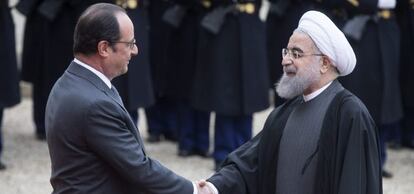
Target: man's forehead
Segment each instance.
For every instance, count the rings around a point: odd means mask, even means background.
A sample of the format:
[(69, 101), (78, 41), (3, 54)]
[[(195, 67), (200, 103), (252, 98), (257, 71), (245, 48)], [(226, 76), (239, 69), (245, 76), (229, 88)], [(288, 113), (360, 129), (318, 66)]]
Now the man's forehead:
[(291, 49), (292, 48), (297, 48), (302, 50), (310, 48), (312, 48), (312, 47), (314, 44), (312, 40), (308, 35), (304, 33), (294, 32), (291, 36), (288, 43), (287, 48)]

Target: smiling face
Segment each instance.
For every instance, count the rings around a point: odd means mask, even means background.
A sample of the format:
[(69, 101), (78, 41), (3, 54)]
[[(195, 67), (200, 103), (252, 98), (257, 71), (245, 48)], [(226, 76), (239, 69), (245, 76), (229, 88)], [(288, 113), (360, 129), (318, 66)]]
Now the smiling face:
[(134, 27), (132, 22), (128, 16), (124, 13), (119, 12), (115, 15), (119, 24), (120, 32), (120, 39), (116, 42), (110, 44), (112, 44), (108, 49), (108, 57), (105, 64), (105, 74), (111, 79), (123, 74), (127, 72), (130, 59), (134, 56), (138, 54), (138, 48), (134, 43), (132, 48), (129, 46), (133, 45), (127, 42), (134, 42)]
[[(298, 32), (294, 32), (292, 36), (290, 37), (287, 49), (289, 51), (287, 55), (283, 57), (282, 61), (283, 69), (284, 73), (279, 82), (277, 83), (276, 90), (279, 96), (286, 99), (290, 99), (302, 94), (308, 94), (314, 91), (314, 86), (318, 84), (321, 78), (322, 57), (317, 55), (321, 54), (319, 52), (311, 38), (307, 35), (303, 33)], [(293, 56), (291, 54), (295, 52), (300, 54), (299, 55)]]

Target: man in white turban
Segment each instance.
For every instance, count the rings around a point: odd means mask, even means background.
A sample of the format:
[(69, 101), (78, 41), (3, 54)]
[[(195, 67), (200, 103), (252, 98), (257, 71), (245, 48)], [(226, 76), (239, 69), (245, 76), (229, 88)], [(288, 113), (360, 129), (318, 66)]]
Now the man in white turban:
[(338, 76), (344, 76), (350, 74), (354, 68), (356, 63), (354, 52), (344, 35), (325, 14), (315, 11), (309, 11), (304, 14), (300, 20), (298, 27), (293, 33), (286, 48), (282, 50), (282, 62), (284, 73), (277, 86), (277, 91), (280, 96), (287, 99), (287, 102), (276, 108), (267, 119), (263, 129), (257, 136), (230, 154), (216, 173), (206, 181), (200, 181), (199, 186), (208, 188), (211, 193), (228, 194), (365, 194), (381, 194), (382, 190), (377, 133), (375, 125), (364, 104), (337, 81)]

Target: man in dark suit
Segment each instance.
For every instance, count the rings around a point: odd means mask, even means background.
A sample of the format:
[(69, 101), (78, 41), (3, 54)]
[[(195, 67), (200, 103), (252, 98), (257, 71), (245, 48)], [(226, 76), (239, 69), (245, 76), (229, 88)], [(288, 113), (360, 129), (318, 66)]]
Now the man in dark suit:
[(54, 189), (53, 193), (100, 193), (159, 193), (172, 194), (181, 193), (186, 194), (195, 192), (195, 184), (174, 173), (146, 155), (142, 140), (136, 127), (129, 115), (115, 87), (111, 84), (110, 80), (127, 72), (129, 62), (132, 56), (137, 55), (138, 49), (135, 44), (133, 24), (124, 9), (112, 4), (101, 3), (93, 5), (86, 10), (80, 17), (76, 26), (74, 36), (74, 51), (75, 59), (55, 84), (50, 94), (46, 108), (46, 132), (52, 165), (51, 183)]
[(43, 141), (45, 140), (45, 109), (48, 96), (53, 85), (56, 81), (63, 73), (72, 59), (73, 32), (77, 20), (82, 12), (89, 6), (97, 2), (113, 2), (113, 0), (21, 0), (16, 5), (16, 9), (25, 16), (26, 20), (24, 30), (23, 45), (21, 57), (21, 79), (32, 84), (33, 116), (36, 139)]

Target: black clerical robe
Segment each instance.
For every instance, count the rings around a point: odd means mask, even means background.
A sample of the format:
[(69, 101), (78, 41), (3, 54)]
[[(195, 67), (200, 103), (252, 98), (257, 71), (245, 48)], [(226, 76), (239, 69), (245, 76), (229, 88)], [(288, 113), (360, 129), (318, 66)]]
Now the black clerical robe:
[[(321, 194), (382, 194), (382, 184), (377, 129), (365, 105), (355, 96), (345, 89), (338, 92), (330, 104), (324, 118), (316, 152), (318, 158), (316, 166), (314, 191), (308, 193)], [(301, 101), (303, 97), (298, 97), (285, 103), (278, 107), (269, 115), (262, 131), (254, 138), (230, 154), (223, 164), (220, 170), (207, 180), (215, 185), (220, 194), (269, 194), (276, 193), (276, 181), (279, 145), (286, 122), (291, 112)], [(339, 81), (334, 81), (331, 86), (338, 85)]]

